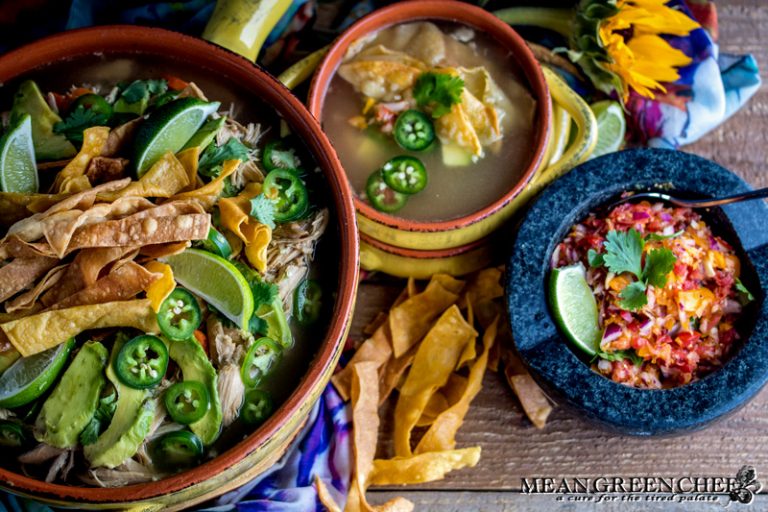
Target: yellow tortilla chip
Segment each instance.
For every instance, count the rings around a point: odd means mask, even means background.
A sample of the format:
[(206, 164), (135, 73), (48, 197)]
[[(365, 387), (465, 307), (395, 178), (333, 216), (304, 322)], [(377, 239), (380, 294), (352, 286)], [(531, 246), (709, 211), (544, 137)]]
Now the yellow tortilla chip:
[(122, 197), (146, 197), (167, 198), (172, 196), (189, 185), (190, 181), (185, 168), (172, 152), (168, 152), (155, 162), (145, 174), (137, 181), (132, 182), (124, 189), (114, 192), (99, 195), (97, 199), (110, 202)]
[(0, 226), (7, 227), (38, 212), (43, 211), (67, 196), (67, 194), (26, 194), (11, 192), (0, 192)]
[(338, 74), (355, 88), (359, 92), (368, 97), (378, 100), (389, 101), (394, 100), (396, 96), (401, 95), (408, 89), (412, 88), (417, 78), (427, 68), (424, 66), (418, 67), (412, 62), (405, 63), (392, 60), (366, 60), (377, 58), (374, 56), (361, 60), (349, 62), (341, 65), (338, 70)]
[(135, 132), (139, 125), (143, 122), (144, 118), (142, 117), (138, 117), (116, 127), (111, 130), (104, 148), (101, 155), (110, 157), (118, 154), (128, 144), (132, 141)]
[(150, 302), (154, 311), (158, 312), (161, 305), (174, 289), (176, 285), (171, 267), (167, 264), (156, 261), (150, 261), (144, 266), (148, 271), (161, 274), (161, 278), (152, 283), (146, 291), (146, 295)]
[(315, 488), (318, 495), (318, 499), (328, 512), (342, 512), (342, 510), (334, 499), (330, 491), (323, 480), (321, 479), (319, 475), (315, 474), (314, 483)]
[(474, 155), (479, 156), (483, 156), (483, 149), (478, 136), (467, 113), (463, 109), (462, 104), (454, 104), (450, 112), (438, 118), (435, 122), (435, 127), (438, 138), (445, 144), (455, 144)]
[(392, 335), (392, 346), (395, 357), (400, 357), (405, 353), (426, 334), (435, 318), (458, 299), (459, 295), (445, 288), (441, 282), (442, 277), (434, 276), (425, 290), (407, 299), (401, 304), (393, 308), (389, 314), (389, 324)]
[(390, 358), (381, 366), (379, 371), (380, 377), (380, 405), (386, 400), (394, 389), (399, 387), (403, 376), (405, 372), (412, 364), (418, 347), (414, 346), (405, 354), (398, 358)]
[(470, 404), (482, 388), (482, 381), (485, 374), (490, 350), (496, 339), (498, 317), (485, 332), (483, 336), (483, 351), (479, 358), (471, 365), (469, 375), (460, 398), (452, 405), (437, 416), (427, 432), (423, 436), (415, 449), (415, 453), (423, 453), (454, 449), (456, 444), (455, 437), (469, 409)]
[(191, 241), (182, 241), (180, 242), (174, 242), (161, 244), (147, 245), (140, 248), (139, 254), (148, 260), (153, 260), (181, 253), (189, 247), (191, 247)]
[(42, 256), (41, 257), (25, 258), (16, 258), (3, 266), (0, 270), (0, 302), (7, 300), (23, 290), (32, 286), (38, 279), (42, 277), (55, 266), (59, 263), (59, 259)]
[(25, 357), (38, 353), (58, 345), (86, 330), (111, 327), (132, 327), (150, 333), (156, 333), (160, 330), (157, 325), (156, 315), (148, 299), (131, 300), (80, 306), (44, 312), (1, 324), (0, 328), (6, 335), (15, 348)]
[(351, 390), (354, 366), (364, 362), (370, 362), (375, 364), (377, 368), (387, 362), (390, 358), (392, 354), (391, 346), (388, 334), (388, 325), (384, 324), (375, 332), (373, 336), (361, 344), (345, 368), (334, 374), (331, 380), (337, 390), (344, 400), (349, 400), (351, 396)]
[[(371, 471), (376, 450), (379, 423), (378, 410), (378, 379), (377, 364), (370, 362), (356, 363), (352, 368), (352, 377), (351, 396), (353, 424), (353, 478), (345, 511), (365, 510), (365, 492), (368, 476)], [(354, 488), (355, 495), (351, 494)]]
[[(53, 187), (53, 191), (58, 193), (70, 191), (77, 192), (90, 188), (90, 184), (85, 177), (86, 170), (92, 158), (103, 154), (109, 134), (109, 127), (96, 127), (86, 128), (83, 133), (83, 145), (78, 153), (67, 166), (58, 173), (55, 179)], [(83, 177), (88, 186), (84, 188)]]
[(188, 183), (184, 190), (190, 190), (195, 188), (197, 183), (198, 175), (199, 158), (201, 153), (201, 147), (196, 146), (179, 152), (176, 156), (186, 172)]
[(394, 438), (395, 452), (396, 456), (408, 456), (412, 455), (411, 444), (411, 432), (422, 414), (434, 392), (446, 384), (458, 361), (467, 343), (473, 343), (477, 335), (476, 331), (462, 316), (457, 306), (453, 305), (444, 313), (429, 331), (421, 343), (416, 354), (411, 368), (401, 389), (395, 412)]
[(418, 428), (432, 425), (438, 416), (460, 400), (466, 390), (468, 379), (457, 373), (451, 374), (447, 383), (431, 397), (422, 415), (417, 423)]
[(230, 198), (224, 198), (219, 201), (219, 206), (222, 225), (237, 235), (245, 243), (245, 253), (250, 264), (260, 272), (265, 272), (267, 263), (267, 249), (272, 237), (272, 230), (267, 226), (250, 217), (250, 200), (257, 196), (261, 193), (261, 183), (249, 183), (246, 187), (238, 196)]
[(93, 284), (68, 297), (62, 301), (52, 306), (53, 310), (69, 308), (77, 306), (123, 301), (134, 298), (139, 293), (145, 290), (154, 282), (161, 278), (161, 274), (151, 272), (133, 261), (129, 261), (122, 265), (114, 267), (109, 274), (98, 280)]
[(5, 304), (6, 313), (25, 312), (30, 312), (36, 309), (41, 311), (42, 305), (37, 302), (40, 296), (57, 283), (65, 273), (68, 265), (60, 265), (53, 268), (36, 284), (34, 288), (18, 296)]
[(222, 169), (219, 175), (210, 182), (199, 188), (185, 192), (182, 192), (173, 197), (173, 199), (194, 198), (203, 198), (207, 196), (219, 196), (223, 189), (225, 179), (230, 175), (235, 172), (240, 164), (240, 160), (227, 160), (222, 165)]
[(519, 400), (526, 415), (535, 426), (540, 429), (545, 428), (547, 419), (552, 410), (552, 406), (546, 396), (528, 373), (513, 375), (510, 366), (505, 369), (505, 375), (509, 383)]
[(370, 476), (370, 485), (384, 486), (389, 485), (404, 485), (430, 482), (443, 479), (448, 472), (466, 467), (474, 467), (479, 461), (482, 449), (478, 446), (463, 449), (424, 453), (408, 457), (396, 457), (392, 459), (375, 459), (373, 470)]

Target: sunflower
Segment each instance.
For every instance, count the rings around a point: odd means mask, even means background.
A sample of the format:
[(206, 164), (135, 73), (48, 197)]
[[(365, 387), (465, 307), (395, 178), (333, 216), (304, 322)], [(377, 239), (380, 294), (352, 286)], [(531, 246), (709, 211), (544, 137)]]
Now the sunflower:
[(615, 93), (626, 101), (632, 89), (644, 97), (653, 98), (655, 91), (667, 92), (663, 83), (674, 82), (679, 78), (678, 69), (691, 63), (691, 59), (681, 51), (673, 47), (662, 35), (684, 36), (701, 26), (683, 12), (667, 5), (670, 0), (581, 0), (576, 9), (526, 8), (508, 8), (494, 13), (509, 24), (540, 26), (558, 31), (569, 39), (569, 48), (563, 50), (574, 63), (578, 64), (598, 89), (608, 94)]
[(660, 34), (683, 36), (700, 27), (698, 23), (679, 11), (668, 7), (665, 0), (617, 0), (618, 13), (603, 20), (599, 25), (600, 42), (611, 61), (603, 64), (606, 69), (620, 77), (622, 85), (622, 98), (627, 101), (630, 88), (645, 97), (654, 98), (654, 90), (666, 91), (663, 82), (673, 82), (679, 79), (678, 68), (691, 64), (691, 58), (672, 46)]

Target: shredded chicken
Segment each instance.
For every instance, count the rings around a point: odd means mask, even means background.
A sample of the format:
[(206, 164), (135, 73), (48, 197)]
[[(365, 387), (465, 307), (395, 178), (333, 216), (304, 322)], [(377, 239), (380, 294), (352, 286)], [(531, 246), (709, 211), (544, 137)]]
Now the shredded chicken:
[(209, 316), (207, 323), (207, 332), (211, 350), (211, 357), (216, 367), (221, 368), (227, 364), (240, 365), (249, 346), (255, 341), (253, 335), (249, 332), (234, 328), (230, 328), (223, 325), (221, 321), (214, 316)]
[(16, 416), (14, 412), (10, 410), (6, 409), (0, 408), (0, 420), (6, 420), (12, 418)]
[(65, 450), (53, 460), (46, 475), (45, 481), (49, 483), (59, 479), (65, 481), (74, 464), (74, 450)]
[(223, 416), (223, 428), (227, 427), (237, 419), (243, 400), (245, 392), (245, 388), (241, 377), (239, 365), (228, 363), (219, 369), (218, 376), (218, 391), (222, 408)]
[(67, 451), (67, 450), (54, 447), (44, 443), (39, 443), (35, 448), (19, 456), (18, 457), (18, 461), (24, 464), (41, 464), (57, 457)]

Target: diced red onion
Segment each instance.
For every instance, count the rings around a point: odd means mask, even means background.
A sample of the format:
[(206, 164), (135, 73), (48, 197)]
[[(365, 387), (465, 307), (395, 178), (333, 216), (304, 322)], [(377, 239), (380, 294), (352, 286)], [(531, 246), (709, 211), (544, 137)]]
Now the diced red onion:
[(649, 213), (645, 211), (634, 211), (632, 217), (633, 215), (633, 220), (637, 221), (638, 220), (650, 219), (650, 217), (651, 217)]
[(601, 345), (607, 344), (612, 342), (619, 338), (622, 333), (622, 329), (616, 324), (611, 324), (606, 327), (602, 338)]
[(660, 216), (661, 220), (665, 221), (666, 222), (671, 222), (673, 219), (671, 215), (669, 213), (663, 212)]
[(723, 310), (724, 314), (736, 314), (742, 312), (742, 307), (740, 303), (732, 299), (726, 299), (723, 306)]
[(639, 331), (641, 335), (646, 336), (651, 333), (651, 329), (653, 325), (653, 320), (649, 318), (647, 318), (641, 323), (640, 327), (640, 331)]

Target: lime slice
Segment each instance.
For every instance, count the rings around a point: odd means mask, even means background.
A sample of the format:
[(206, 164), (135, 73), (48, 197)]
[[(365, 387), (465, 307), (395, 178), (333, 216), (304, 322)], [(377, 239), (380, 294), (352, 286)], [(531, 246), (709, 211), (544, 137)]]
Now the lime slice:
[(549, 297), (556, 321), (568, 338), (580, 349), (592, 357), (599, 351), (602, 332), (598, 323), (598, 310), (594, 295), (586, 280), (584, 267), (580, 264), (555, 269), (551, 271), (549, 286)]
[(207, 103), (195, 98), (188, 97), (175, 100), (157, 109), (141, 124), (137, 131), (134, 143), (134, 164), (139, 178), (161, 157), (169, 151), (176, 153), (188, 142), (203, 124), (208, 116), (218, 110), (219, 102)]
[(0, 189), (4, 192), (13, 192), (29, 194), (37, 192), (39, 187), (38, 176), (31, 129), (31, 117), (26, 114), (21, 117), (19, 122), (10, 128), (0, 141)]
[(595, 115), (598, 127), (598, 138), (597, 143), (591, 157), (596, 157), (619, 150), (624, 142), (626, 127), (626, 123), (623, 110), (621, 106), (617, 101), (609, 100), (605, 100), (589, 105)]
[(0, 407), (9, 408), (15, 408), (29, 403), (41, 396), (55, 381), (63, 369), (67, 361), (69, 353), (74, 345), (74, 338), (66, 342), (38, 354), (19, 359), (0, 376)]
[(165, 262), (171, 266), (175, 278), (180, 284), (205, 300), (242, 329), (247, 330), (249, 322), (254, 312), (254, 302), (252, 293), (247, 281), (236, 267), (224, 258), (206, 251), (195, 249), (187, 249), (182, 253), (164, 258)]

